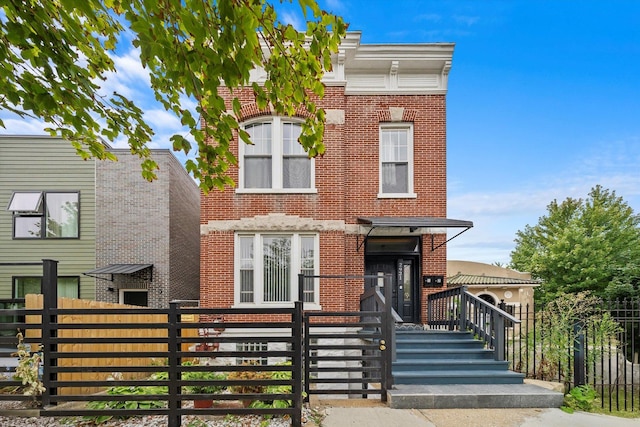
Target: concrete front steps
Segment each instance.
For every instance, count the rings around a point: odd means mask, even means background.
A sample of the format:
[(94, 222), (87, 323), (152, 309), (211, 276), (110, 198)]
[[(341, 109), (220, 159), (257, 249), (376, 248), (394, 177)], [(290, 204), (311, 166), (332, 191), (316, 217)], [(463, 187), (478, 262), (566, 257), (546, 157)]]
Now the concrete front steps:
[(546, 388), (538, 385), (526, 384), (480, 384), (418, 385), (395, 385), (392, 389), (387, 391), (387, 403), (391, 408), (402, 409), (468, 409), (491, 408), (558, 408), (563, 405), (564, 396), (562, 392)]
[(475, 339), (470, 333), (457, 331), (409, 330), (397, 329), (396, 334), (396, 359), (391, 367), (395, 385), (387, 392), (388, 402), (392, 408), (410, 408), (423, 409), (446, 408), (535, 408), (560, 407), (563, 402), (563, 393), (532, 384), (525, 384), (523, 374), (508, 370), (508, 362), (494, 360), (493, 351), (485, 349), (483, 343)]

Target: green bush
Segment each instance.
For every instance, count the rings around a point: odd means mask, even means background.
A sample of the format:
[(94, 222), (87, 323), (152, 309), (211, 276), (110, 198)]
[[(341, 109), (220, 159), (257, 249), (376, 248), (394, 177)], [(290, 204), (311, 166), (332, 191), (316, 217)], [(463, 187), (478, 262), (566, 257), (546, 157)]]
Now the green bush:
[(581, 385), (572, 389), (569, 393), (565, 395), (564, 404), (562, 408), (565, 412), (571, 413), (575, 410), (579, 410), (588, 412), (593, 410), (598, 400), (597, 392), (589, 385)]
[[(224, 373), (207, 371), (188, 371), (182, 373), (182, 381), (224, 381), (227, 377)], [(227, 388), (223, 385), (200, 384), (196, 385), (191, 385), (183, 386), (183, 392), (187, 394), (208, 394), (219, 393), (225, 390)], [(182, 366), (198, 366), (197, 364), (193, 364), (189, 362), (184, 362)]]
[[(293, 403), (291, 400), (286, 400), (279, 399), (275, 400), (257, 400), (251, 403), (250, 408), (270, 408), (283, 409), (291, 407)], [(293, 388), (289, 385), (277, 384), (279, 385), (269, 385), (264, 388), (264, 393), (275, 394), (290, 394)], [(292, 376), (291, 371), (274, 371), (269, 374), (269, 379), (282, 380), (291, 380)], [(283, 365), (291, 365), (290, 361), (282, 364)]]
[[(138, 409), (149, 409), (162, 408), (166, 406), (166, 401), (157, 400), (125, 401), (127, 400), (109, 401), (90, 401), (86, 404), (89, 409), (96, 410), (121, 409), (133, 410)], [(153, 386), (117, 386), (111, 387), (105, 392), (109, 395), (166, 395), (169, 389), (165, 386), (151, 385)], [(115, 417), (111, 415), (100, 415), (98, 416), (88, 416), (82, 417), (86, 420), (92, 421), (96, 424), (101, 424)], [(164, 380), (168, 376), (166, 372), (151, 375), (150, 380)]]

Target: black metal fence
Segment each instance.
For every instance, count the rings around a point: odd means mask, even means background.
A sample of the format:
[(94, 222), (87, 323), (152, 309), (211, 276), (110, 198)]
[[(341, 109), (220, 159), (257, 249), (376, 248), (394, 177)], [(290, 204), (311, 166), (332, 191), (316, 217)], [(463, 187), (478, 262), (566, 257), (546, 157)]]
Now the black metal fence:
[[(381, 400), (386, 400), (386, 391), (390, 383), (390, 361), (385, 350), (385, 338), (390, 328), (388, 306), (362, 313), (303, 313), (303, 302), (297, 301), (292, 308), (210, 309), (190, 306), (191, 302), (172, 302), (167, 309), (132, 308), (59, 308), (55, 292), (45, 292), (41, 302), (43, 308), (0, 308), (0, 316), (4, 316), (3, 329), (20, 332), (20, 339), (13, 334), (0, 335), (0, 361), (16, 360), (16, 348), (23, 350), (23, 359), (17, 366), (7, 366), (7, 372), (0, 380), (0, 401), (31, 401), (40, 416), (121, 417), (152, 415), (167, 415), (169, 427), (181, 426), (182, 417), (190, 415), (278, 415), (290, 417), (292, 426), (301, 426), (303, 398), (312, 394), (379, 394)], [(41, 381), (43, 388), (37, 396), (5, 392), (26, 386), (16, 376), (21, 368), (27, 368), (22, 378), (33, 378), (27, 385)], [(56, 289), (57, 263), (51, 260), (43, 260), (43, 290)], [(203, 407), (197, 402), (218, 401), (216, 406)], [(81, 404), (69, 408), (69, 402)]]
[[(168, 309), (121, 308), (117, 309), (50, 309), (51, 321), (47, 322), (42, 310), (4, 310), (5, 315), (42, 317), (43, 323), (15, 323), (6, 325), (25, 331), (24, 343), (42, 346), (42, 367), (41, 378), (44, 390), (38, 399), (20, 394), (0, 394), (0, 400), (35, 400), (42, 416), (81, 416), (85, 417), (118, 416), (167, 415), (169, 426), (179, 426), (184, 415), (222, 415), (227, 414), (288, 415), (293, 426), (301, 425), (302, 390), (302, 310), (300, 302), (294, 308), (225, 310), (185, 307), (173, 302)], [(262, 402), (266, 404), (249, 407), (225, 404), (207, 408), (195, 408), (195, 401), (213, 400), (227, 402)], [(124, 402), (117, 404), (67, 408), (66, 402)], [(85, 393), (77, 391), (88, 388), (130, 390), (122, 393)], [(182, 332), (195, 329), (203, 331), (226, 329), (224, 334), (190, 334), (184, 337)], [(110, 378), (88, 380), (82, 376), (87, 373), (118, 373)], [(0, 382), (0, 387), (16, 387), (22, 384), (10, 376)], [(122, 344), (138, 346), (135, 351), (108, 350)], [(139, 323), (120, 323), (119, 318), (133, 315), (140, 319)], [(266, 331), (258, 337), (241, 332), (248, 329)], [(206, 387), (227, 389), (225, 393), (206, 391)], [(148, 316), (161, 316), (167, 320), (150, 322)], [(87, 316), (102, 320), (89, 323), (81, 319)], [(80, 329), (91, 330), (92, 334), (73, 334)], [(275, 401), (288, 401), (288, 405), (270, 405)], [(4, 337), (4, 347), (11, 345), (11, 340)], [(73, 322), (57, 321), (62, 318), (78, 320)], [(200, 319), (197, 324), (192, 321), (194, 315)], [(246, 321), (247, 317), (262, 320)], [(125, 330), (121, 335), (112, 331)], [(218, 320), (222, 315), (225, 323)]]
[[(387, 372), (382, 367), (391, 365), (385, 362), (386, 341), (383, 328), (385, 317), (383, 312), (366, 312), (358, 313), (336, 312), (306, 312), (304, 316), (305, 360), (304, 382), (306, 397), (314, 394), (333, 395), (358, 394), (366, 398), (371, 395), (379, 395), (382, 401), (386, 401), (388, 384)], [(367, 316), (368, 320), (359, 320), (360, 316)]]
[[(602, 408), (611, 411), (640, 411), (640, 299), (607, 301), (575, 318), (573, 322), (560, 322), (548, 310), (530, 305), (513, 307), (513, 313), (522, 323), (505, 326), (506, 343), (505, 358), (511, 362), (512, 369), (525, 373), (526, 377), (563, 383), (567, 392), (576, 385), (589, 384), (599, 393)], [(567, 320), (572, 315), (565, 312)]]

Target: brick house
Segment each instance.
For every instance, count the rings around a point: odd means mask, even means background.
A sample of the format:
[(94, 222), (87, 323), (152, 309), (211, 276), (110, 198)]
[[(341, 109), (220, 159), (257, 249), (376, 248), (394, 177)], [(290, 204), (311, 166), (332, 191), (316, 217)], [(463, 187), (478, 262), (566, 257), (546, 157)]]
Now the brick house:
[[(360, 32), (349, 32), (333, 62), (333, 70), (325, 75), (325, 96), (320, 105), (326, 109), (327, 122), (324, 138), (326, 149), (324, 156), (309, 160), (297, 142), (301, 117), (279, 117), (258, 109), (251, 89), (240, 92), (242, 110), (241, 125), (251, 134), (254, 145), (237, 144), (231, 148), (239, 161), (239, 167), (229, 171), (237, 186), (201, 196), (201, 304), (206, 307), (255, 307), (291, 305), (298, 297), (297, 273), (342, 276), (393, 274), (394, 308), (406, 322), (422, 323), (426, 321), (426, 295), (442, 289), (446, 272), (446, 246), (448, 228), (459, 234), (473, 226), (472, 222), (446, 219), (446, 91), (454, 44), (372, 45), (360, 44)], [(363, 288), (380, 282), (375, 279), (315, 278), (304, 283), (305, 310), (357, 311)], [(252, 76), (259, 82), (263, 75), (258, 69)]]
[(58, 261), (58, 296), (155, 307), (167, 307), (172, 299), (197, 299), (199, 287), (199, 191), (196, 184), (170, 150), (152, 150), (152, 155), (160, 167), (157, 180), (150, 183), (143, 179), (140, 172), (140, 159), (126, 150), (107, 148), (118, 156), (118, 162), (82, 160), (67, 140), (45, 136), (2, 135), (0, 139), (0, 299), (22, 298), (26, 293), (40, 293), (42, 266), (14, 264), (52, 259)]

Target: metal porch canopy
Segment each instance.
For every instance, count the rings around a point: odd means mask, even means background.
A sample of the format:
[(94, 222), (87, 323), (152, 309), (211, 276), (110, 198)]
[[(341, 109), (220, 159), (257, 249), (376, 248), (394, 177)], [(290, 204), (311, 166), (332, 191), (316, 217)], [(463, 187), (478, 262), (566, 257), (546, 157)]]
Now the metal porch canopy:
[(437, 246), (434, 246), (434, 242), (433, 233), (431, 236), (431, 250), (433, 251), (473, 227), (473, 221), (433, 217), (359, 217), (357, 220), (359, 224), (371, 227), (367, 234), (362, 242), (358, 244), (358, 250), (366, 241), (375, 228), (409, 228), (410, 233), (420, 228), (464, 228), (458, 233)]
[[(149, 280), (152, 281), (152, 270), (153, 264), (111, 264), (106, 266), (83, 272), (84, 275), (95, 278), (105, 280), (113, 281), (113, 275), (118, 274), (129, 275), (141, 271), (145, 269), (149, 269)], [(112, 277), (110, 279), (106, 279), (96, 275), (100, 275), (103, 274), (108, 274)]]

